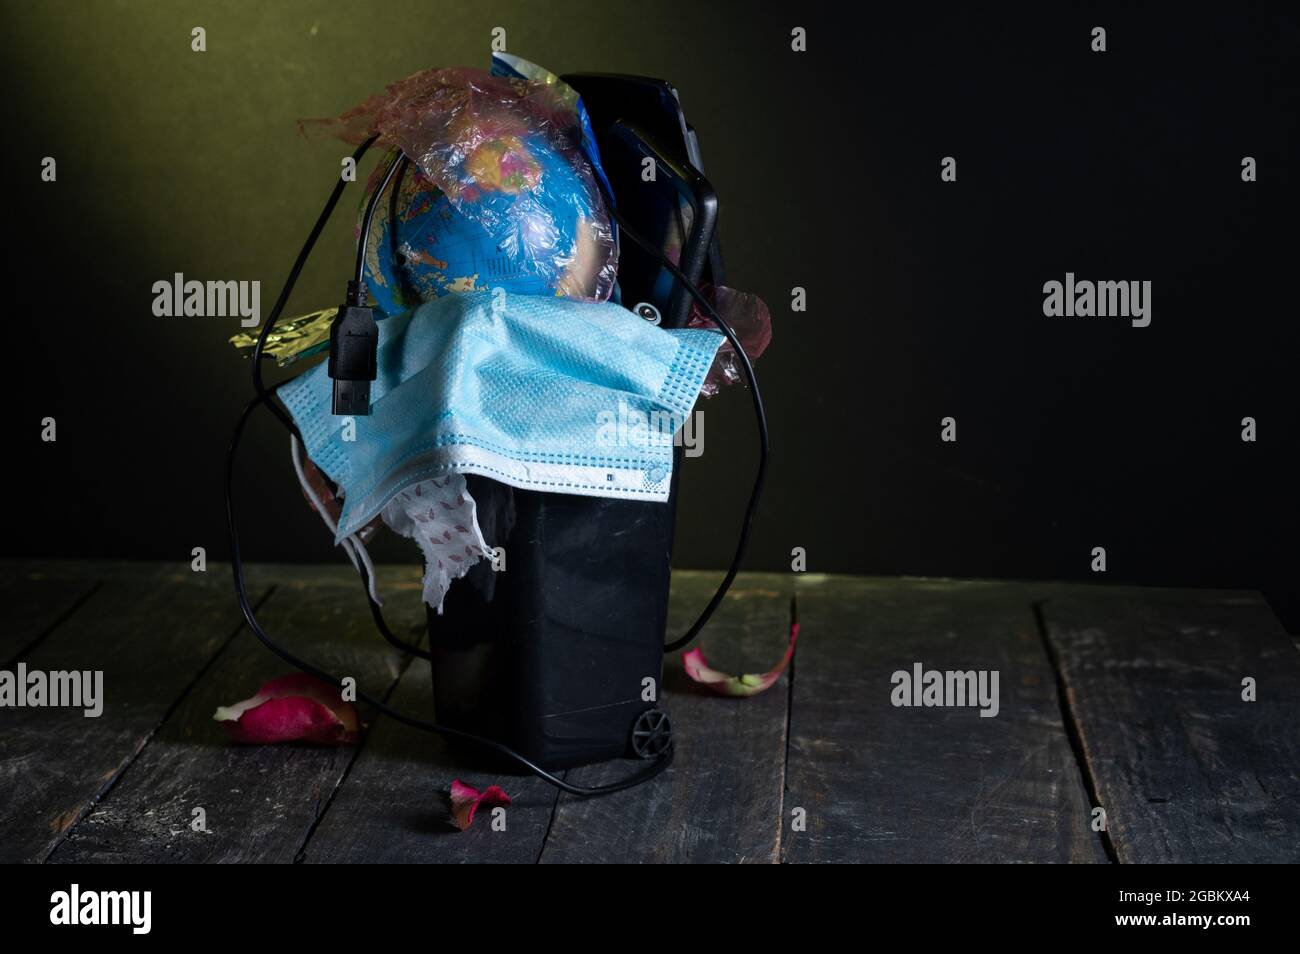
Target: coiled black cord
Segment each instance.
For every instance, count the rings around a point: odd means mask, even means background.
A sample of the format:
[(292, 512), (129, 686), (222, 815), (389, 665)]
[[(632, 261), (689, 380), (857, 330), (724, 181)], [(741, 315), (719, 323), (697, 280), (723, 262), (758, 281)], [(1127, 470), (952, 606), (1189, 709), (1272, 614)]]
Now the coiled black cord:
[[(261, 373), (261, 355), (314, 246), (341, 196), (346, 181), (340, 178), (308, 237), (263, 328), (252, 354), (252, 377), (256, 396), (243, 408), (226, 454), (225, 498), (232, 567), (237, 600), (251, 631), (267, 648), (289, 664), (339, 688), (343, 680), (299, 658), (271, 638), (260, 625), (248, 597), (239, 542), (234, 499), (234, 470), (237, 453), (249, 417), (260, 406), (266, 406), (289, 431), (299, 437), (295, 423), (273, 400), (277, 388), (266, 388)], [(738, 572), (746, 547), (765, 477), (769, 450), (767, 422), (753, 366), (737, 338), (700, 290), (662, 252), (627, 225), (604, 184), (595, 176), (605, 201), (619, 229), (635, 243), (659, 258), (663, 266), (683, 285), (729, 341), (742, 366), (753, 399), (760, 436), (760, 460), (733, 561), (723, 581), (699, 617), (683, 636), (665, 646), (665, 653), (677, 650), (695, 638), (720, 604)], [(673, 759), (672, 745), (644, 769), (614, 783), (600, 786), (577, 786), (552, 774), (506, 745), (478, 735), (405, 714), (358, 688), (357, 697), (379, 712), (409, 726), (452, 738), (458, 738), (511, 759), (540, 779), (572, 795), (591, 797), (625, 790), (659, 775)], [(358, 249), (355, 281), (361, 286), (371, 223), (379, 200), (396, 173), (407, 165), (407, 157), (399, 151), (367, 205)], [(386, 640), (403, 651), (428, 660), (430, 653), (397, 637), (387, 625), (377, 602), (370, 596), (368, 572), (362, 564), (359, 572), (374, 621)], [(371, 136), (354, 152), (353, 163), (358, 162), (378, 137)]]
[[(273, 390), (265, 386), (262, 374), (262, 358), (266, 344), (287, 303), (298, 278), (344, 191), (347, 181), (340, 177), (299, 253), (282, 289), (260, 333), (251, 356), (253, 388), (262, 404), (302, 443), (301, 435), (292, 419), (272, 399)], [(404, 652), (428, 660), (432, 659), (429, 652), (396, 636), (387, 625), (380, 606), (370, 595), (370, 583), (367, 571), (360, 566), (362, 582), (375, 624), (387, 642)], [(396, 172), (405, 171), (406, 155), (399, 154), (401, 162), (391, 164), (384, 177), (383, 183), (368, 205), (365, 219), (367, 236), (378, 199)], [(377, 136), (371, 136), (360, 145), (351, 157), (354, 169), (376, 140)], [(356, 280), (359, 286), (363, 279), (366, 244), (364, 240), (359, 245)]]

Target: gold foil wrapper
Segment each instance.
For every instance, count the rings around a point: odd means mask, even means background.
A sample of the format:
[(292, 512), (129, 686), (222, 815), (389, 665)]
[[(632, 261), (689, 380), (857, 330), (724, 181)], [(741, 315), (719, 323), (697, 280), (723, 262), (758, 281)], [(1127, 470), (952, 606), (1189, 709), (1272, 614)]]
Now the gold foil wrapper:
[[(281, 368), (312, 355), (328, 350), (331, 323), (339, 310), (336, 306), (293, 318), (278, 321), (263, 350), (263, 355), (274, 359)], [(261, 332), (258, 328), (251, 332), (242, 332), (231, 337), (229, 343), (246, 356), (251, 356)]]

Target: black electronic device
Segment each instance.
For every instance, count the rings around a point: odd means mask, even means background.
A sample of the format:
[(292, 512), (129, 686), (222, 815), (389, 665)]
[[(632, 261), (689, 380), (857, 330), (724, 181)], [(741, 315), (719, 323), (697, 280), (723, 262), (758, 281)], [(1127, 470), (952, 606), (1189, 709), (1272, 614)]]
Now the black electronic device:
[[(623, 216), (697, 284), (703, 279), (715, 230), (718, 210), (717, 197), (708, 181), (693, 165), (674, 155), (635, 123), (620, 120), (609, 127), (602, 150), (602, 163), (612, 183), (617, 183), (613, 193)], [(663, 265), (660, 256), (631, 243), (621, 244), (617, 282), (623, 304), (630, 307), (646, 301), (659, 309), (664, 327), (684, 328), (690, 315), (691, 295)]]

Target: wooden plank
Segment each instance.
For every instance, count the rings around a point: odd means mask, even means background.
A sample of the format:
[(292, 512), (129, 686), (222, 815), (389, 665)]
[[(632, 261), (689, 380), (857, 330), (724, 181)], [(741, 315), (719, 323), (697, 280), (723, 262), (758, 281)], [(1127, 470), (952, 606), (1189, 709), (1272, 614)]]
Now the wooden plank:
[[(776, 862), (778, 855), (789, 693), (786, 678), (766, 692), (747, 699), (724, 698), (690, 681), (682, 670), (679, 653), (665, 661), (663, 700), (674, 726), (674, 763), (660, 776), (629, 791), (588, 800), (561, 794), (541, 858), (542, 862)], [(787, 648), (793, 580), (789, 575), (741, 574), (699, 641), (714, 666), (732, 672), (767, 671)], [(718, 573), (674, 573), (669, 631), (675, 635), (690, 626), (717, 586)], [(637, 760), (618, 761), (571, 770), (567, 779), (588, 786), (610, 783), (644, 766)]]
[[(1025, 589), (995, 584), (874, 580), (806, 576), (797, 581), (801, 638), (794, 679), (782, 844), (785, 862), (1102, 862), (1106, 859), (1100, 838), (1092, 832), (1086, 792), (1063, 725), (1053, 675)], [(892, 704), (895, 671), (911, 672), (917, 662), (927, 670), (999, 672), (999, 715), (984, 719), (974, 707), (899, 707)], [(806, 831), (792, 830), (793, 811), (806, 811)]]
[[(69, 581), (86, 580), (134, 583), (156, 574), (175, 575), (191, 573), (188, 562), (164, 561), (40, 559), (0, 559), (0, 578), (44, 578)], [(246, 581), (261, 587), (283, 583), (309, 583), (322, 586), (359, 587), (358, 576), (342, 556), (326, 564), (297, 564), (245, 563)], [(381, 592), (390, 580), (398, 586), (409, 580), (413, 563), (377, 567)], [(208, 570), (201, 576), (215, 585), (231, 589), (231, 569), (228, 563), (208, 561)]]
[[(394, 863), (534, 863), (538, 857), (555, 804), (557, 790), (536, 778), (469, 766), (462, 755), (452, 754), (440, 738), (389, 719), (380, 719), (372, 729), (369, 741), (303, 852), (302, 860), (308, 863), (369, 862)], [(480, 817), (472, 828), (461, 833), (449, 823), (449, 790), (453, 778), (482, 789), (491, 784), (499, 784), (512, 796), (504, 831), (496, 831)], [(426, 718), (433, 717), (429, 663), (418, 659), (408, 666), (393, 697), (395, 707)]]
[(201, 670), (235, 634), (240, 617), (227, 583), (174, 566), (140, 575), (135, 582), (107, 581), (23, 661), (30, 671), (102, 671), (103, 711), (98, 717), (87, 718), (81, 708), (7, 708), (0, 711), (0, 826), (0, 861), (36, 861), (44, 859), (69, 829), (130, 763)]
[(37, 643), (51, 632), (61, 621), (70, 616), (98, 585), (98, 579), (92, 575), (55, 576), (11, 565), (0, 571), (0, 666), (11, 667), (23, 656), (31, 653)]
[[(1170, 594), (1157, 592), (1105, 598), (1074, 596), (1046, 601), (1041, 612), (1069, 694), (1070, 705), (1118, 859), (1123, 862), (1300, 862), (1300, 656), (1265, 602), (1257, 596), (1214, 592)], [(1256, 679), (1258, 702), (1243, 702), (1243, 678)]]
[[(293, 671), (244, 630), (186, 696), (131, 768), (50, 858), (55, 862), (177, 862), (292, 861), (355, 757), (357, 746), (333, 748), (303, 745), (241, 746), (231, 744), (212, 716), (216, 708), (250, 696), (267, 679)], [(387, 645), (374, 629), (359, 583), (350, 567), (317, 568), (309, 582), (280, 583), (257, 615), (268, 633), (300, 655), (338, 674), (354, 676), (361, 687), (383, 696), (396, 684), (405, 656)], [(394, 633), (410, 635), (424, 619), (415, 570), (385, 571), (386, 615)], [(194, 808), (203, 808), (207, 831), (191, 830)]]

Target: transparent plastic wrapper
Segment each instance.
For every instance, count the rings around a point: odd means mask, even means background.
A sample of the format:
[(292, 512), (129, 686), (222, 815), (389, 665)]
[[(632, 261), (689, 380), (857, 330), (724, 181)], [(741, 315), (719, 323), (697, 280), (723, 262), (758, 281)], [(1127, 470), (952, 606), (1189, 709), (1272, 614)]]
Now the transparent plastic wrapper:
[[(400, 147), (431, 187), (428, 202), (444, 199), (448, 206), (486, 230), (493, 261), (483, 261), (483, 274), (467, 275), (456, 290), (480, 290), (499, 276), (531, 276), (542, 280), (551, 293), (588, 301), (608, 301), (616, 279), (617, 251), (609, 214), (595, 179), (599, 160), (577, 92), (551, 74), (522, 60), (512, 59), (508, 77), (465, 67), (426, 70), (394, 84), (336, 119), (302, 121), (303, 131), (333, 134), (355, 145), (376, 134), (379, 146)], [(437, 247), (417, 250), (437, 261)]]
[[(772, 335), (770, 311), (758, 295), (721, 286), (702, 288), (719, 316), (730, 326), (751, 362), (756, 360), (770, 344)], [(715, 395), (723, 385), (744, 381), (744, 373), (736, 354), (729, 342), (724, 342), (718, 350), (700, 393), (707, 398)], [(693, 304), (688, 327), (716, 330), (717, 326), (699, 307), (697, 302)]]

